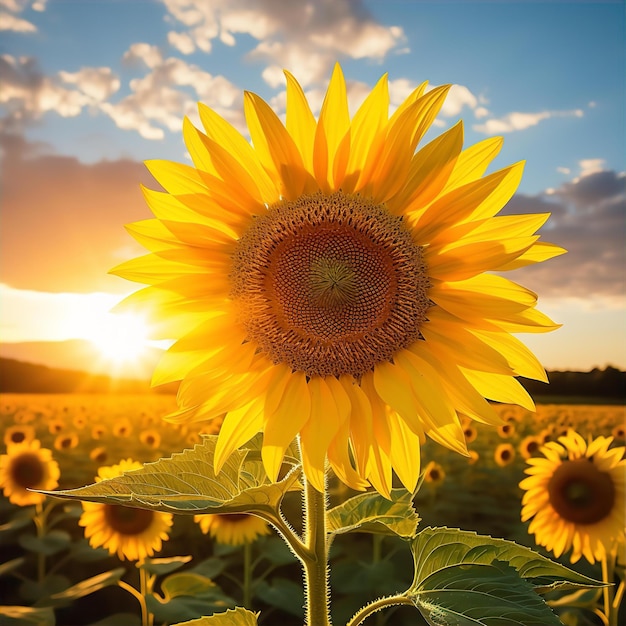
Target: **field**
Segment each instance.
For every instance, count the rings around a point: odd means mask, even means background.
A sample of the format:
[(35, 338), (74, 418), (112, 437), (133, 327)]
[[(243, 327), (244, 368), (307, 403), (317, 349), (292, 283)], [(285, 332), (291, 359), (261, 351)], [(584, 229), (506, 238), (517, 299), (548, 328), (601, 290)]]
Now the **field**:
[[(536, 548), (520, 518), (521, 482), (527, 458), (542, 444), (573, 428), (584, 436), (612, 435), (621, 446), (624, 442), (625, 408), (620, 406), (544, 404), (534, 414), (514, 406), (497, 406), (503, 420), (499, 429), (465, 423), (471, 458), (456, 455), (431, 442), (422, 447), (423, 485), (414, 502), (421, 519), (420, 526), (449, 526), (509, 539)], [(101, 549), (90, 548), (77, 521), (82, 507), (53, 499), (55, 527), (47, 537), (38, 536), (32, 521), (34, 507), (19, 507), (0, 496), (0, 548), (2, 552), (0, 595), (0, 624), (36, 623), (69, 626), (118, 624), (132, 626), (140, 623), (137, 600), (116, 583), (120, 578), (132, 586), (138, 585), (138, 572), (133, 562), (123, 561)], [(5, 442), (21, 437), (38, 439), (60, 465), (59, 488), (68, 489), (94, 482), (99, 467), (130, 458), (145, 463), (191, 447), (216, 425), (198, 423), (190, 426), (171, 425), (161, 418), (176, 407), (173, 395), (110, 396), (98, 395), (30, 395), (8, 394), (0, 396), (0, 426)], [(151, 604), (160, 625), (200, 616), (207, 606), (216, 611), (247, 601), (251, 608), (262, 611), (261, 624), (301, 624), (300, 568), (275, 534), (262, 537), (246, 548), (219, 544), (203, 534), (191, 516), (176, 516), (169, 538), (157, 556), (174, 560), (153, 564), (154, 584)], [(368, 598), (406, 588), (412, 577), (412, 563), (400, 540), (352, 533), (335, 542), (332, 558), (333, 609), (339, 624)], [(2, 617), (2, 605), (42, 606), (41, 597), (58, 595), (53, 611), (39, 611), (39, 621), (17, 621)], [(204, 581), (199, 605), (177, 588), (172, 573), (177, 567), (179, 573), (192, 572)], [(404, 624), (402, 611), (372, 619), (372, 624)], [(599, 578), (599, 570), (579, 561), (576, 570)], [(247, 590), (241, 578), (245, 561), (251, 569)], [(339, 499), (347, 495), (338, 488), (332, 497)], [(287, 505), (298, 509), (297, 494)]]

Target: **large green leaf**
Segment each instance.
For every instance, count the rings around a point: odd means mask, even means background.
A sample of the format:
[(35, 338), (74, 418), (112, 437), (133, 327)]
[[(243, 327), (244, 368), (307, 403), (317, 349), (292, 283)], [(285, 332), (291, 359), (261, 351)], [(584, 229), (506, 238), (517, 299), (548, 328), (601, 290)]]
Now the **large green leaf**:
[(330, 510), (328, 514), (328, 529), (330, 533), (338, 534), (355, 531), (393, 535), (409, 538), (414, 536), (420, 519), (413, 507), (411, 493), (403, 489), (392, 489), (390, 500), (375, 492), (369, 492), (357, 495)]
[(237, 608), (210, 616), (175, 624), (172, 626), (255, 626), (258, 624), (257, 619), (258, 613), (254, 613), (238, 606)]
[(24, 626), (27, 624), (33, 624), (39, 626), (53, 626), (56, 624), (55, 615), (53, 609), (49, 607), (41, 607), (41, 608), (21, 606), (11, 606), (3, 605), (1, 609), (2, 624), (8, 626), (15, 624), (15, 626)]
[(272, 483), (264, 472), (261, 460), (253, 455), (247, 460), (247, 450), (237, 450), (229, 458), (218, 475), (214, 474), (213, 463), (217, 435), (205, 435), (202, 443), (169, 458), (146, 464), (140, 469), (126, 472), (121, 476), (72, 490), (42, 492), (51, 496), (150, 509), (159, 511), (191, 514), (256, 512), (274, 515), (286, 491), (299, 489), (299, 472), (294, 465), (281, 481)]
[(516, 569), (501, 561), (495, 561), (490, 565), (476, 564), (451, 565), (438, 570), (429, 575), (410, 596), (416, 606), (431, 626), (560, 626), (561, 622), (539, 595), (535, 593), (532, 584), (519, 577)]
[(429, 528), (420, 532), (412, 541), (412, 549), (415, 565), (415, 574), (411, 590), (419, 589), (425, 579), (438, 571), (454, 565), (490, 565), (497, 561), (506, 562), (517, 571), (518, 576), (532, 584), (536, 592), (543, 593), (557, 588), (561, 589), (602, 586), (603, 584), (574, 571), (539, 554), (530, 549), (506, 540), (479, 535), (473, 532), (444, 528)]

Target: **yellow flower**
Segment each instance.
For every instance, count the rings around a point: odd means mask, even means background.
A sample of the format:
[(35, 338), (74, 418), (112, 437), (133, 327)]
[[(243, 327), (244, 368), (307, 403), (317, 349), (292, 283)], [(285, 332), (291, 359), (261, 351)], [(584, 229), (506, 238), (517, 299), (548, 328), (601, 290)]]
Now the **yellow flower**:
[(625, 447), (610, 448), (613, 437), (598, 437), (586, 443), (582, 436), (571, 429), (567, 436), (560, 437), (558, 442), (549, 442), (540, 449), (542, 457), (528, 459), (528, 467), (525, 471), (530, 476), (521, 481), (520, 486), (527, 493), (523, 495), (521, 517), (523, 522), (532, 519), (528, 531), (535, 536), (535, 541), (558, 557), (572, 548), (570, 559), (573, 564), (583, 556), (591, 563), (601, 559), (625, 539), (625, 472), (626, 468)]
[(543, 442), (536, 436), (530, 435), (523, 438), (519, 445), (519, 449), (520, 453), (525, 460), (535, 455), (538, 451)]
[(45, 496), (41, 494), (31, 492), (29, 489), (50, 490), (57, 487), (60, 474), (58, 463), (53, 459), (50, 449), (41, 448), (39, 440), (36, 439), (19, 443), (12, 443), (7, 446), (7, 454), (0, 455), (0, 486), (11, 503), (21, 506), (27, 506), (44, 502)]
[(434, 461), (430, 461), (424, 470), (424, 478), (425, 482), (436, 486), (442, 483), (445, 479), (446, 473), (442, 466), (438, 463)]
[[(168, 539), (174, 516), (170, 514), (117, 505), (86, 502), (82, 502), (83, 512), (78, 523), (85, 528), (85, 536), (93, 548), (104, 547), (112, 554), (117, 553), (118, 559), (141, 560), (161, 550), (162, 542)], [(114, 466), (101, 467), (98, 471), (97, 481), (119, 476), (124, 472), (141, 468), (143, 464), (127, 459)]]
[(514, 436), (516, 431), (515, 426), (512, 422), (506, 422), (498, 427), (498, 433), (501, 438), (510, 438)]
[(145, 445), (150, 448), (158, 448), (161, 443), (161, 436), (159, 432), (153, 429), (149, 429), (141, 432), (139, 437), (141, 442)]
[(4, 442), (6, 446), (16, 443), (35, 440), (35, 430), (33, 426), (28, 424), (21, 424), (8, 427), (5, 431), (4, 436)]
[(287, 72), (286, 126), (260, 97), (246, 92), (244, 107), (252, 145), (216, 112), (200, 104), (203, 133), (186, 120), (182, 131), (195, 166), (151, 160), (147, 167), (167, 192), (145, 190), (145, 197), (156, 218), (128, 226), (130, 231), (151, 253), (116, 267), (113, 273), (150, 286), (128, 297), (123, 308), (142, 309), (163, 338), (177, 339), (155, 370), (154, 385), (180, 380), (179, 411), (169, 417), (172, 421), (211, 420), (223, 415), (214, 463), (218, 471), (230, 454), (258, 432), (263, 432), (262, 460), (270, 477), (276, 479), (287, 446), (299, 436), (305, 474), (317, 490), (323, 488), (326, 459), (340, 479), (357, 490), (371, 485), (389, 495), (393, 469), (407, 489), (413, 490), (420, 473), (419, 445), (428, 437), (464, 455), (467, 451), (459, 414), (494, 425), (501, 419), (484, 398), (534, 409), (533, 402), (514, 376), (545, 380), (545, 372), (535, 357), (510, 332), (545, 332), (558, 327), (535, 308), (536, 294), (495, 273), (543, 261), (564, 252), (561, 248), (538, 241), (537, 231), (549, 214), (496, 216), (520, 184), (522, 162), (482, 177), (501, 147), (502, 138), (490, 138), (463, 151), (463, 126), (460, 122), (417, 152), (416, 147), (437, 116), (449, 87), (418, 88), (389, 116), (388, 78), (384, 75), (351, 119), (349, 114), (344, 76), (336, 65), (317, 121), (297, 81)]
[(502, 467), (509, 465), (514, 461), (515, 457), (515, 450), (511, 443), (504, 443), (498, 445), (494, 453), (494, 457), (496, 464)]
[(73, 432), (67, 432), (69, 433), (60, 434), (55, 438), (54, 445), (55, 449), (60, 451), (73, 449), (77, 447), (79, 442), (79, 439), (77, 434)]
[(269, 526), (265, 521), (258, 517), (253, 515), (243, 513), (241, 514), (206, 514), (194, 516), (194, 520), (198, 523), (204, 535), (208, 533), (219, 543), (235, 546), (253, 542), (260, 536), (269, 534), (271, 532)]

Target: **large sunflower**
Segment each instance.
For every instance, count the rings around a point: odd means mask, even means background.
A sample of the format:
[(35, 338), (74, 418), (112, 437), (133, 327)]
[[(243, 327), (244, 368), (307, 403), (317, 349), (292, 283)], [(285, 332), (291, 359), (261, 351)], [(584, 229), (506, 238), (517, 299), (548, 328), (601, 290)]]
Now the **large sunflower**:
[(535, 309), (536, 294), (488, 270), (510, 270), (559, 255), (563, 249), (539, 241), (535, 233), (549, 215), (495, 216), (514, 193), (522, 174), (522, 162), (482, 176), (503, 143), (494, 137), (462, 151), (463, 126), (460, 122), (417, 152), (416, 147), (436, 117), (449, 87), (417, 88), (390, 117), (387, 79), (384, 75), (351, 119), (348, 111), (345, 80), (336, 65), (317, 122), (297, 81), (287, 72), (286, 127), (262, 99), (246, 92), (244, 107), (252, 145), (212, 109), (200, 104), (203, 133), (186, 120), (183, 133), (194, 166), (152, 160), (146, 165), (167, 192), (144, 191), (156, 218), (129, 225), (130, 232), (152, 252), (115, 268), (114, 273), (150, 286), (129, 297), (126, 306), (145, 308), (164, 336), (177, 339), (156, 368), (154, 384), (180, 380), (176, 421), (213, 419), (224, 414), (215, 457), (218, 470), (232, 451), (263, 431), (262, 457), (269, 476), (276, 478), (287, 446), (299, 435), (305, 473), (314, 486), (322, 490), (326, 458), (340, 479), (356, 489), (371, 485), (388, 495), (393, 468), (407, 489), (413, 489), (419, 476), (419, 447), (426, 435), (459, 453), (467, 453), (459, 415), (495, 425), (501, 420), (484, 398), (535, 408), (515, 375), (546, 380), (542, 365), (510, 332), (546, 332), (558, 326)]
[[(112, 554), (116, 553), (120, 559), (141, 560), (161, 550), (163, 541), (168, 539), (173, 520), (171, 514), (118, 505), (87, 502), (82, 502), (83, 512), (79, 520), (79, 525), (85, 527), (85, 536), (93, 548), (104, 547)], [(142, 468), (141, 463), (126, 459), (118, 464), (99, 468), (96, 481), (117, 477), (124, 472)]]
[(582, 436), (571, 429), (566, 436), (560, 436), (558, 442), (549, 442), (539, 450), (543, 456), (528, 459), (527, 477), (519, 485), (525, 492), (522, 501), (522, 521), (532, 520), (529, 526), (529, 533), (535, 534), (536, 544), (544, 546), (558, 557), (572, 547), (571, 562), (575, 564), (583, 555), (591, 563), (602, 559), (617, 543), (624, 542), (625, 524), (625, 472), (626, 466), (625, 447), (609, 448), (614, 438), (600, 436), (586, 443)]
[(194, 520), (198, 523), (204, 535), (208, 533), (219, 543), (236, 546), (254, 542), (260, 536), (270, 534), (270, 529), (268, 523), (256, 516), (244, 513), (236, 514), (206, 514), (194, 516)]
[(42, 447), (38, 439), (27, 440), (17, 443), (10, 443), (7, 447), (7, 453), (0, 456), (0, 486), (11, 503), (21, 506), (33, 505), (42, 503), (45, 499), (44, 495), (29, 490), (50, 490), (57, 487), (60, 474), (59, 465), (53, 458), (50, 450)]

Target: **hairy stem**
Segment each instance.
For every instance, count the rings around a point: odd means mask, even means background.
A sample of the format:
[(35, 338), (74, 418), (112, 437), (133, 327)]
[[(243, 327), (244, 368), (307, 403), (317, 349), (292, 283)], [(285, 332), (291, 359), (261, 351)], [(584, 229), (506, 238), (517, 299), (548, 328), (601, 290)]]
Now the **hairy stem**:
[(305, 589), (306, 625), (311, 626), (330, 626), (329, 601), (330, 593), (328, 575), (328, 547), (326, 527), (326, 488), (323, 493), (316, 490), (305, 477), (304, 510), (305, 544), (309, 555), (305, 558), (301, 559), (304, 571)]
[(404, 595), (397, 595), (378, 599), (359, 610), (347, 624), (347, 626), (359, 626), (368, 617), (374, 613), (390, 606), (403, 605), (414, 605), (411, 599)]

